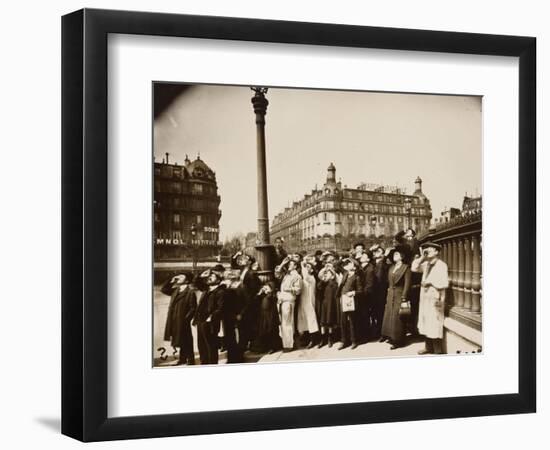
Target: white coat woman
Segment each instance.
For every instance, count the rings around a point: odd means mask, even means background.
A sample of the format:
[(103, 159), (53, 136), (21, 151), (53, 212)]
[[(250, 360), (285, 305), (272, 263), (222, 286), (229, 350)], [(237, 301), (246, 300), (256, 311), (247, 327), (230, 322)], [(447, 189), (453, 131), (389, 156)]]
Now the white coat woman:
[(297, 296), (300, 295), (302, 288), (302, 278), (297, 270), (298, 265), (297, 261), (289, 260), (287, 272), (283, 278), (281, 283), (280, 290), (277, 294), (279, 308), (281, 319), (281, 335), (283, 347), (283, 351), (289, 351), (293, 349), (294, 345), (294, 312)]
[(426, 344), (425, 349), (419, 351), (418, 354), (437, 353), (443, 353), (442, 345), (444, 314), (445, 294), (449, 285), (448, 274), (448, 268), (445, 262), (438, 258), (441, 247), (437, 244), (429, 242), (423, 245), (421, 249), (421, 256), (414, 259), (411, 265), (411, 271), (422, 273), (422, 277), (420, 293), (418, 324), (419, 333), (426, 337)]
[(314, 269), (311, 262), (302, 261), (302, 288), (297, 308), (297, 328), (298, 332), (301, 336), (307, 332), (309, 333), (309, 341), (308, 348), (312, 348), (315, 344), (316, 337), (319, 330), (315, 309), (316, 284), (316, 280), (313, 274)]

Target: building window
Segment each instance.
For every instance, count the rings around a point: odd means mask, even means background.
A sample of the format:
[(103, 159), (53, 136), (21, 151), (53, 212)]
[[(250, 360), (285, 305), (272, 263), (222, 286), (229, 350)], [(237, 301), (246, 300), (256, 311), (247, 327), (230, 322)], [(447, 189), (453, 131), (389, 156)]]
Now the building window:
[(203, 192), (203, 185), (199, 183), (194, 183), (192, 186), (192, 193), (197, 194), (202, 194)]
[(201, 215), (197, 215), (196, 218), (196, 222), (197, 224), (201, 224), (202, 222), (202, 217)]
[(180, 215), (178, 214), (174, 214), (173, 217), (173, 222), (175, 225), (179, 225), (180, 223)]
[(364, 215), (360, 214), (359, 216), (359, 220), (361, 221), (364, 221), (365, 218)]
[(160, 222), (160, 218), (159, 213), (155, 212), (154, 217), (155, 222)]

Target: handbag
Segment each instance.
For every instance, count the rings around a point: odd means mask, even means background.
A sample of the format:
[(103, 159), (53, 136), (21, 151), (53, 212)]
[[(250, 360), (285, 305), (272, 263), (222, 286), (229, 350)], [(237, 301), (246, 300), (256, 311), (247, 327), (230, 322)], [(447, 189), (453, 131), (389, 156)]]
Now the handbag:
[(399, 317), (402, 318), (406, 318), (410, 316), (411, 314), (411, 306), (410, 301), (406, 300), (403, 299), (400, 304), (399, 313)]
[(353, 296), (342, 295), (341, 298), (342, 308), (342, 312), (351, 312), (355, 311), (355, 301)]

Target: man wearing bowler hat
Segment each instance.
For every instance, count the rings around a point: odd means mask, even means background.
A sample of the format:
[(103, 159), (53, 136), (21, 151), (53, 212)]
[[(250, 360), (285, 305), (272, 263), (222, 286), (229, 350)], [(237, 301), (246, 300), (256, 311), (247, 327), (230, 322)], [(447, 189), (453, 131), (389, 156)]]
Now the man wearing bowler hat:
[(345, 271), (342, 282), (339, 287), (337, 293), (337, 299), (339, 302), (341, 330), (341, 344), (337, 350), (341, 350), (351, 345), (352, 350), (358, 346), (359, 339), (358, 320), (358, 300), (363, 289), (359, 263), (352, 258), (347, 258), (343, 260), (342, 265)]
[(201, 364), (218, 364), (218, 334), (220, 330), (220, 324), (223, 317), (225, 294), (225, 287), (221, 283), (223, 276), (221, 270), (223, 266), (210, 268), (201, 275), (206, 278), (206, 283), (207, 287), (200, 300), (194, 317), (193, 324), (197, 326), (197, 337), (200, 360)]
[(193, 337), (191, 327), (191, 321), (195, 313), (197, 306), (196, 291), (191, 284), (193, 281), (193, 273), (186, 272), (175, 276), (165, 282), (161, 289), (164, 294), (171, 296), (165, 328), (164, 341), (170, 341), (173, 348), (179, 348), (179, 354), (178, 365), (182, 365), (186, 364), (191, 365), (195, 364), (195, 360), (193, 346)]
[(448, 267), (439, 257), (441, 247), (438, 243), (426, 242), (420, 249), (420, 255), (415, 258), (411, 265), (411, 271), (422, 273), (418, 319), (418, 327), (419, 333), (425, 336), (425, 348), (417, 353), (424, 354), (434, 353), (439, 354), (443, 353), (442, 345), (445, 295), (449, 284), (448, 277)]

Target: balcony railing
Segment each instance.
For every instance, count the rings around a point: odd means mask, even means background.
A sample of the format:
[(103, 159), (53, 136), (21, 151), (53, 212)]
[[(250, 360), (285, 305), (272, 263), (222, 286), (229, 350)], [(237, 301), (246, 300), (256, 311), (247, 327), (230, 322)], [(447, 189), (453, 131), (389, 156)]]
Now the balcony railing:
[(424, 234), (418, 237), (420, 244), (430, 241), (438, 243), (442, 246), (441, 257), (447, 264), (449, 272), (449, 286), (446, 298), (446, 312), (448, 316), (480, 331), (482, 324), (482, 214), (480, 210), (471, 214), (454, 218), (444, 223), (439, 224)]

